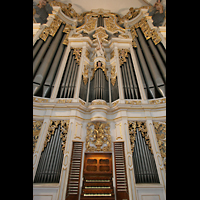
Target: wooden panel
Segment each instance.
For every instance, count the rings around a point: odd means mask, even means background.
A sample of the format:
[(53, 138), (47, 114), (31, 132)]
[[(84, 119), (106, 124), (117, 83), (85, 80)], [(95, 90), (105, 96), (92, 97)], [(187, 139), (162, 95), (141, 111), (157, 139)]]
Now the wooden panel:
[(114, 145), (114, 152), (115, 164), (115, 168), (116, 186), (116, 194), (117, 200), (129, 200), (128, 189), (127, 181), (126, 166), (125, 162), (124, 147), (124, 142), (115, 142)]
[(85, 156), (84, 167), (83, 184), (81, 196), (81, 200), (114, 200), (114, 194), (112, 176), (112, 154), (110, 153), (86, 153)]

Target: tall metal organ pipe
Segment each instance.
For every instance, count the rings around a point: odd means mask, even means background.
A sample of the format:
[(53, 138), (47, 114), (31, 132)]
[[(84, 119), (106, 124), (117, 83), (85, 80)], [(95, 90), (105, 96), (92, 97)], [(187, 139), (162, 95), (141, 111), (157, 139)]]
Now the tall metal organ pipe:
[(34, 88), (33, 95), (36, 95), (38, 93), (44, 82), (47, 74), (52, 62), (56, 51), (58, 47), (58, 46), (63, 34), (62, 32), (64, 28), (64, 25), (62, 24), (58, 31), (49, 48), (38, 70), (33, 80), (33, 82), (39, 84), (40, 86)]

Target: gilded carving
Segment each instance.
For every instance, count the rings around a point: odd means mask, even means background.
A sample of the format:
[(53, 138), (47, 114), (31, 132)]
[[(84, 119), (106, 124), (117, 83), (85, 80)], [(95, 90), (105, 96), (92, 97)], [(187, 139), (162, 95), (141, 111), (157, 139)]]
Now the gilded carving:
[(43, 41), (47, 41), (46, 40), (50, 34), (53, 38), (59, 28), (61, 24), (63, 21), (57, 16), (56, 15), (54, 19), (48, 28), (47, 26), (42, 32), (40, 35), (40, 37)]
[(120, 49), (122, 50), (118, 50), (119, 54), (120, 67), (124, 62), (126, 62), (126, 57), (128, 57), (128, 55), (129, 49)]
[(56, 102), (59, 103), (71, 103), (72, 101), (72, 99), (60, 99)]
[(132, 40), (133, 40), (134, 47), (136, 47), (137, 46), (135, 42), (134, 41), (135, 37), (138, 37), (136, 32), (135, 29), (139, 27), (140, 27), (146, 39), (147, 40), (151, 38), (155, 45), (157, 45), (160, 41), (161, 43), (161, 39), (160, 37), (156, 31), (155, 29), (151, 29), (149, 26), (148, 22), (147, 22), (146, 18), (142, 18), (142, 19), (131, 27)]
[(88, 80), (88, 74), (89, 70), (88, 72), (88, 66), (86, 65), (84, 65), (84, 70), (82, 74), (83, 76), (83, 81), (85, 85), (87, 84)]
[(134, 152), (135, 140), (136, 140), (137, 128), (141, 133), (143, 138), (145, 138), (145, 141), (151, 151), (152, 155), (153, 153), (150, 141), (149, 136), (147, 133), (146, 123), (145, 122), (137, 121), (129, 121), (129, 126), (128, 124), (130, 138), (131, 144), (131, 151)]
[(105, 66), (105, 62), (98, 61), (94, 62), (94, 64), (93, 73), (90, 81), (92, 81), (94, 77), (94, 75), (97, 69), (100, 68), (101, 68), (104, 73), (106, 77), (106, 80), (108, 80), (107, 74), (107, 70)]
[(114, 87), (115, 84), (117, 75), (116, 70), (116, 66), (112, 66), (111, 71), (111, 83)]
[(43, 121), (40, 121), (36, 120), (38, 121), (33, 121), (33, 152), (34, 152), (38, 138), (39, 138), (39, 135)]
[(72, 48), (74, 49), (73, 53), (75, 56), (75, 57), (77, 64), (81, 65), (80, 64), (80, 60), (82, 51), (82, 48)]
[(33, 102), (44, 103), (48, 102), (50, 100), (43, 98), (37, 97), (33, 97)]
[(149, 101), (150, 104), (157, 104), (166, 103), (166, 98), (161, 98), (163, 99), (150, 100)]
[(107, 105), (107, 104), (104, 100), (100, 101), (99, 101), (93, 100), (95, 101), (92, 101), (91, 105)]
[(111, 140), (110, 131), (110, 127), (109, 123), (97, 122), (91, 122), (87, 124), (87, 128), (86, 145), (86, 151), (90, 152), (99, 151), (111, 151)]
[(98, 36), (100, 41), (102, 42), (103, 41), (107, 43), (108, 43), (108, 39), (107, 41), (108, 35), (103, 27), (98, 27), (95, 32), (95, 34), (93, 34), (93, 38), (96, 38), (96, 39), (93, 40), (93, 43), (97, 42), (97, 35)]
[(44, 151), (45, 147), (46, 147), (48, 142), (50, 142), (52, 134), (53, 136), (55, 132), (55, 129), (59, 127), (60, 124), (60, 137), (62, 140), (62, 150), (64, 155), (64, 152), (67, 136), (69, 124), (69, 120), (59, 120), (53, 121), (51, 120), (46, 137), (44, 144), (43, 150), (41, 151)]
[(139, 105), (141, 105), (141, 101), (140, 100), (134, 101), (136, 100), (127, 101), (126, 99), (125, 104)]
[(157, 140), (159, 147), (162, 158), (163, 158), (163, 163), (166, 171), (166, 122), (153, 122), (154, 126), (157, 139)]

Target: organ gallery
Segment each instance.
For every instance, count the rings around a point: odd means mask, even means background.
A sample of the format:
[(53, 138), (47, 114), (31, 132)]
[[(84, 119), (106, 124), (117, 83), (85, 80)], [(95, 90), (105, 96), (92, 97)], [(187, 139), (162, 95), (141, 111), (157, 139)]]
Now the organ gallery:
[[(33, 16), (33, 200), (92, 200), (96, 199), (115, 200), (166, 200), (166, 37), (165, 32), (166, 24), (165, 19), (159, 20), (159, 26), (152, 19), (153, 11), (158, 14), (157, 7), (163, 16), (164, 8), (159, 7), (162, 2), (154, 5), (145, 0), (140, 8), (129, 7), (124, 15), (112, 11), (112, 7), (108, 9), (100, 7), (80, 13), (76, 12), (74, 6), (66, 1), (39, 1)], [(36, 15), (44, 14), (47, 18), (37, 19)], [(48, 9), (44, 9), (48, 4)]]

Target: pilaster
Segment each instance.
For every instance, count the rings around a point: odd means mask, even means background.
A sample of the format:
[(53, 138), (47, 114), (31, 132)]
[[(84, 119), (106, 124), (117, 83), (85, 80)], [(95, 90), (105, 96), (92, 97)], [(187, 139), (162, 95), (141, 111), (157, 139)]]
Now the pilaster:
[(36, 145), (35, 151), (33, 155), (33, 181), (36, 173), (37, 168), (40, 158), (41, 154), (44, 144), (45, 139), (47, 134), (49, 125), (50, 123), (50, 119), (48, 118), (49, 119), (44, 119), (41, 129), (39, 136), (39, 138)]
[(155, 160), (158, 173), (161, 186), (162, 184), (163, 186), (166, 194), (166, 180), (164, 167), (162, 163), (162, 162), (161, 158), (162, 159), (159, 148), (157, 142), (157, 140), (154, 127), (153, 125), (153, 121), (149, 119), (149, 120), (146, 121), (146, 125), (148, 132), (148, 134), (150, 139), (151, 145), (153, 151), (154, 157)]
[(85, 42), (83, 48), (82, 46), (82, 51), (81, 56), (79, 68), (76, 81), (76, 85), (74, 97), (76, 99), (80, 98), (79, 97), (79, 93), (80, 89), (81, 81), (82, 72), (84, 67), (84, 60), (86, 49), (86, 44)]

